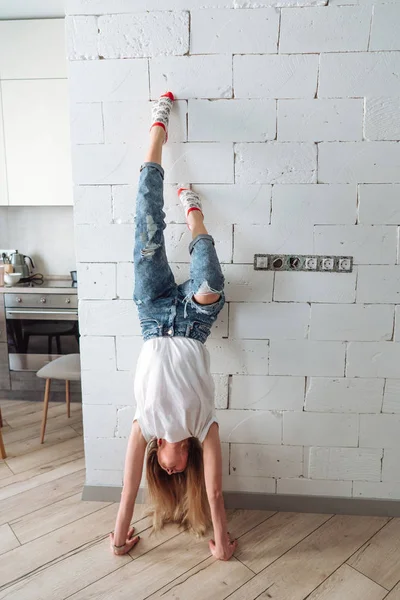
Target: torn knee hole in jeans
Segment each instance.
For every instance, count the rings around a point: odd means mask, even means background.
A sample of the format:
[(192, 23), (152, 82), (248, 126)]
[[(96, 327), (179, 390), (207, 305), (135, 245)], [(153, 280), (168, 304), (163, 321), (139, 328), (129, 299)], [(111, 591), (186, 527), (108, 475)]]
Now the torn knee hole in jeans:
[(201, 285), (197, 292), (190, 292), (186, 297), (184, 301), (184, 316), (186, 319), (187, 313), (187, 304), (190, 300), (191, 305), (197, 312), (205, 314), (209, 314), (209, 308), (212, 304), (216, 304), (220, 299), (215, 302), (208, 304), (201, 304), (195, 301), (194, 295), (212, 295), (216, 294), (221, 295), (223, 290), (215, 290), (209, 286), (208, 282), (204, 281)]
[(154, 253), (161, 245), (156, 243), (152, 241), (157, 231), (157, 226), (153, 219), (152, 215), (147, 215), (146, 218), (147, 232), (147, 236), (143, 231), (141, 234), (141, 241), (146, 244), (144, 248), (141, 249), (141, 255), (144, 257), (153, 257)]

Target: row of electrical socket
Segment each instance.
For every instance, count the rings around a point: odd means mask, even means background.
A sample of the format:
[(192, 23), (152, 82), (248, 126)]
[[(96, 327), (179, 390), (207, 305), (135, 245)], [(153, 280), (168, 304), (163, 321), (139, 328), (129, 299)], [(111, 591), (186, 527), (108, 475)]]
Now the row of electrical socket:
[(326, 256), (308, 255), (258, 254), (254, 254), (254, 270), (261, 270), (286, 271), (303, 271), (334, 272), (349, 273), (353, 271), (353, 257), (345, 256)]

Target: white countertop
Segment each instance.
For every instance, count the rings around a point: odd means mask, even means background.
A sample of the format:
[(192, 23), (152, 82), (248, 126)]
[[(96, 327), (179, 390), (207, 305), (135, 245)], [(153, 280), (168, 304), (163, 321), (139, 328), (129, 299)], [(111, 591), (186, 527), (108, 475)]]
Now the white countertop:
[(27, 294), (47, 294), (49, 293), (54, 294), (77, 295), (77, 287), (72, 287), (70, 278), (65, 280), (57, 279), (45, 278), (44, 283), (41, 285), (36, 284), (32, 287), (25, 286), (25, 284), (16, 284), (12, 286), (3, 285), (5, 286), (0, 288), (0, 294), (8, 293)]

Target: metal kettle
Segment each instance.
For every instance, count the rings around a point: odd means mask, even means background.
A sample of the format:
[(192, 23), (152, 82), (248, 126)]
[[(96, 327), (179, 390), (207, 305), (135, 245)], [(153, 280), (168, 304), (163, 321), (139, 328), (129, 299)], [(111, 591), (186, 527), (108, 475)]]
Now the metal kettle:
[(21, 273), (21, 278), (25, 278), (29, 277), (31, 273), (30, 268), (25, 259), (29, 259), (33, 270), (35, 268), (31, 257), (22, 254), (17, 251), (11, 255), (11, 263), (14, 268), (14, 272), (18, 272)]

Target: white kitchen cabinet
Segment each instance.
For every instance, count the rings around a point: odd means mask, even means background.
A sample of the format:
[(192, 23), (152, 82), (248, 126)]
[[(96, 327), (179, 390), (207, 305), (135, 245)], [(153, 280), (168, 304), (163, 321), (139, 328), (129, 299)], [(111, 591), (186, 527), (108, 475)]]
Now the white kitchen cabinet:
[(6, 168), (5, 149), (4, 140), (3, 123), (2, 106), (2, 102), (1, 85), (0, 88), (0, 206), (8, 205), (7, 179), (6, 181)]
[(64, 19), (35, 19), (30, 20), (0, 21), (0, 79), (32, 79), (67, 78), (67, 66), (65, 44)]
[(68, 88), (67, 79), (36, 79), (34, 80), (9, 80), (1, 82), (3, 103), (3, 114), (9, 205), (72, 205), (72, 173), (71, 169)]

